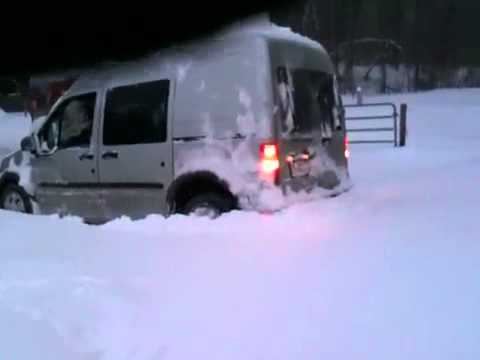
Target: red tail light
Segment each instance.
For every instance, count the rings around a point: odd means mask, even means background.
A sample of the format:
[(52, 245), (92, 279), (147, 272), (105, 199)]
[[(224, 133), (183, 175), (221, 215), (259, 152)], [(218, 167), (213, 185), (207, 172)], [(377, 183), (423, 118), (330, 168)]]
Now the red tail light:
[(273, 143), (264, 143), (266, 144), (261, 144), (260, 149), (260, 166), (262, 174), (268, 177), (276, 174), (280, 167), (279, 152), (278, 145)]
[(346, 159), (348, 159), (350, 158), (349, 141), (348, 137), (349, 136), (345, 135), (344, 142), (344, 154)]

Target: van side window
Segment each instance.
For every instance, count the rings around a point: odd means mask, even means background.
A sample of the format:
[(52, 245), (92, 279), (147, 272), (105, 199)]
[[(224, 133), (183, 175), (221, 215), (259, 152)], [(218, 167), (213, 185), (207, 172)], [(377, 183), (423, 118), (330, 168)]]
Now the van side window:
[(123, 145), (157, 143), (166, 142), (167, 132), (168, 98), (169, 98), (169, 80), (162, 80), (132, 85), (119, 87), (112, 89), (107, 93), (104, 118), (103, 141), (104, 145)]
[(91, 93), (70, 98), (61, 104), (50, 117), (49, 121), (39, 134), (40, 143), (43, 150), (53, 150), (56, 148), (61, 149), (77, 147), (89, 147), (91, 140), (93, 126), (96, 97), (96, 93)]

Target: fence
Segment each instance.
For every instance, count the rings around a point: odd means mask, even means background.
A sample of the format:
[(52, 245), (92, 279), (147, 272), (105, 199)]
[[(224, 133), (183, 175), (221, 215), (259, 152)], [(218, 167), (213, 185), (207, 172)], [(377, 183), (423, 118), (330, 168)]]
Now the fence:
[[(355, 140), (356, 139), (350, 140), (350, 144), (372, 144), (377, 143), (392, 144), (396, 147), (402, 147), (406, 145), (407, 128), (406, 124), (407, 120), (407, 105), (401, 103), (400, 112), (397, 111), (397, 106), (393, 103), (368, 103), (366, 104), (352, 104), (344, 105), (344, 109), (360, 109), (373, 108), (388, 107), (392, 109), (392, 113), (388, 114), (376, 115), (345, 116), (347, 124), (347, 133), (393, 133), (393, 138), (385, 139), (386, 138), (377, 139)], [(350, 128), (349, 122), (360, 122), (362, 121), (375, 121), (377, 124), (380, 120), (384, 122), (381, 126), (379, 125), (366, 127), (354, 127)]]

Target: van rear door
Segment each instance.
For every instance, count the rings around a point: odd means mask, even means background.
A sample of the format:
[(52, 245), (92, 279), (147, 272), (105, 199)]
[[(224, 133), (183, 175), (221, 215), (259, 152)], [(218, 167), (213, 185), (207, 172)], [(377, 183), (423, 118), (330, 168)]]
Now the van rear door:
[[(277, 70), (277, 77), (281, 111), (280, 122), (280, 146), (283, 156), (281, 178), (283, 182), (295, 183), (300, 187), (316, 185), (331, 187), (335, 186), (338, 179), (331, 179), (331, 173), (337, 165), (342, 165), (344, 131), (337, 110), (334, 87), (334, 78), (332, 74), (317, 70), (298, 68), (288, 69), (280, 66)], [(326, 180), (325, 175), (330, 172), (330, 179)]]

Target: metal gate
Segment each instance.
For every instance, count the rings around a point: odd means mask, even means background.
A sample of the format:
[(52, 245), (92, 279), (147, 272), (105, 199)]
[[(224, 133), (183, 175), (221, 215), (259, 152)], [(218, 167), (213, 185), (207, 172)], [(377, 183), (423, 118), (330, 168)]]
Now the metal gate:
[[(377, 108), (384, 107), (391, 108), (392, 112), (388, 114), (374, 115), (346, 116), (345, 119), (347, 123), (347, 133), (388, 133), (393, 134), (393, 138), (383, 138), (377, 139), (357, 140), (354, 139), (349, 141), (352, 144), (386, 144), (392, 144), (396, 147), (402, 147), (406, 145), (406, 140), (407, 130), (406, 126), (407, 114), (407, 104), (401, 104), (400, 111), (398, 113), (396, 103), (385, 103), (348, 104), (343, 106), (346, 109), (354, 109)], [(380, 123), (379, 125), (364, 127), (350, 127), (349, 122), (355, 123), (363, 121), (374, 121)]]

